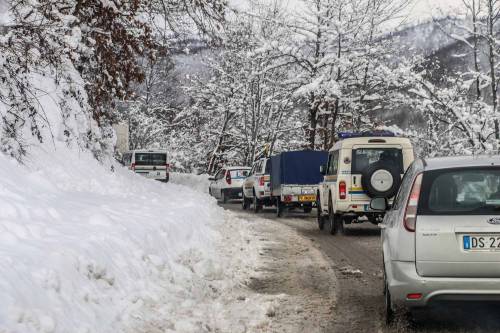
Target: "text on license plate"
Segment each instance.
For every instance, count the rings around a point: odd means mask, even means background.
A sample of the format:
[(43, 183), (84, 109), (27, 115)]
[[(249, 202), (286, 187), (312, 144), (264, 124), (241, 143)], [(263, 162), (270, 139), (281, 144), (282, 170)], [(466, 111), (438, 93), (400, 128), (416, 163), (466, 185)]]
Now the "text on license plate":
[(483, 250), (490, 251), (500, 251), (500, 235), (463, 235), (463, 246), (464, 250), (473, 251), (479, 251)]
[(299, 195), (298, 199), (300, 200), (298, 201), (305, 202), (312, 202), (316, 200), (316, 195)]

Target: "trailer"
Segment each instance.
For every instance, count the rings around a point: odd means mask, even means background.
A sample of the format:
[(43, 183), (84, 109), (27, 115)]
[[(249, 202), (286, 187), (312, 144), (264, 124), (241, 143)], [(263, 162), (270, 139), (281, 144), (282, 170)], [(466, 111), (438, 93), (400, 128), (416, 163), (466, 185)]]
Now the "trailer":
[(271, 158), (271, 200), (275, 204), (277, 215), (282, 216), (283, 212), (292, 208), (301, 208), (308, 214), (316, 203), (316, 196), (318, 185), (322, 180), (322, 175), (319, 167), (327, 163), (328, 153), (323, 151), (303, 150), (305, 151), (296, 151), (286, 152), (276, 155)]

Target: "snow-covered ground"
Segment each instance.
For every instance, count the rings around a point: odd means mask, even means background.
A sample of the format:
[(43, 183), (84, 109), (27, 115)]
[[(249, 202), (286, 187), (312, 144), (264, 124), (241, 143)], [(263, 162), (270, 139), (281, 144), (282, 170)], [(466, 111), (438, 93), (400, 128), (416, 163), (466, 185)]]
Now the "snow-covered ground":
[[(143, 178), (116, 164), (101, 164), (90, 155), (58, 144), (57, 149), (34, 145), (24, 166), (0, 153), (0, 324), (0, 333), (70, 332), (74, 333), (257, 332), (274, 331), (299, 332), (306, 321), (315, 333), (320, 329), (296, 314), (309, 306), (294, 276), (306, 265), (310, 271), (322, 271), (329, 279), (332, 275), (326, 268), (325, 261), (317, 250), (308, 251), (312, 245), (281, 224), (270, 224), (270, 221), (224, 210), (207, 192), (208, 175), (173, 174), (170, 183), (166, 184)], [(279, 291), (284, 282), (291, 294), (259, 290), (270, 280), (270, 271)], [(292, 254), (283, 256), (286, 244), (294, 244), (287, 251)], [(332, 300), (332, 294), (326, 293), (324, 299)], [(322, 300), (319, 306), (331, 309)]]
[[(0, 332), (156, 332), (198, 332), (209, 331), (211, 326), (226, 328), (226, 320), (214, 318), (214, 309), (222, 309), (219, 300), (222, 295), (232, 295), (225, 298), (240, 302), (232, 294), (252, 265), (252, 251), (244, 240), (245, 229), (235, 225), (231, 235), (225, 237), (223, 227), (229, 217), (213, 198), (188, 186), (173, 183), (165, 184), (142, 178), (117, 165), (114, 173), (87, 154), (60, 147), (55, 151), (44, 151), (34, 148), (27, 162), (28, 166), (23, 166), (0, 154), (0, 324)], [(175, 181), (201, 188), (202, 176), (174, 176)], [(253, 313), (250, 306), (248, 314), (256, 318), (265, 317), (265, 309), (257, 302)], [(221, 246), (230, 236), (232, 242)]]

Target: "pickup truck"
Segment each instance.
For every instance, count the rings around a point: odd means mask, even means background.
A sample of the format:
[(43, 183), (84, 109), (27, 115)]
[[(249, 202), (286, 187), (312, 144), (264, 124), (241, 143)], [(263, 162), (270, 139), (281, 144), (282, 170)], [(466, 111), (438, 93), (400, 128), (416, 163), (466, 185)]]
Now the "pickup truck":
[(328, 152), (305, 150), (303, 151), (297, 151), (285, 152), (271, 157), (271, 200), (275, 203), (277, 216), (281, 217), (284, 211), (293, 208), (302, 208), (305, 213), (310, 213), (316, 202), (316, 194), (318, 190), (318, 185), (322, 180), (322, 175), (320, 172), (320, 166), (325, 164), (328, 159)]

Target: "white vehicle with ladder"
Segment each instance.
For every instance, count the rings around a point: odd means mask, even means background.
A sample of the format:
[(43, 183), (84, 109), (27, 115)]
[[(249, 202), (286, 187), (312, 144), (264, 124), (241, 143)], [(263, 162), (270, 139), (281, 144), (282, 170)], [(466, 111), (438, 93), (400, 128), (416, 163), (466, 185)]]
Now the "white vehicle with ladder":
[(318, 216), (318, 224), (321, 231), (327, 222), (330, 234), (343, 233), (344, 224), (359, 223), (368, 221), (376, 224), (382, 221), (383, 213), (370, 209), (370, 199), (377, 197), (383, 197), (391, 201), (398, 191), (402, 176), (414, 159), (414, 154), (412, 144), (408, 138), (398, 137), (389, 132), (381, 131), (379, 132), (347, 133), (340, 133), (340, 139), (329, 152), (328, 163), (320, 168), (325, 180), (319, 185), (317, 196)]

